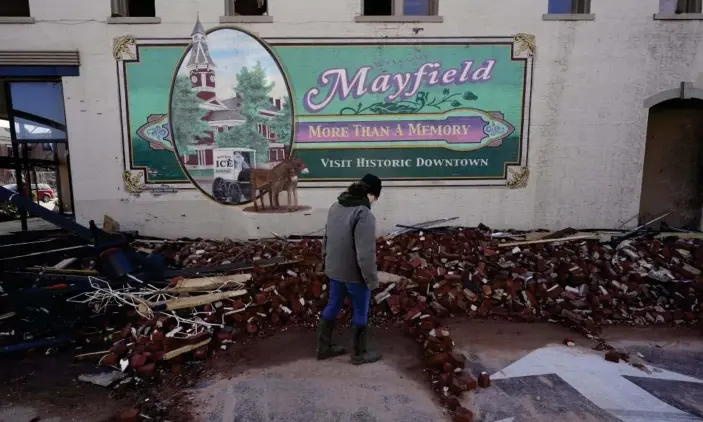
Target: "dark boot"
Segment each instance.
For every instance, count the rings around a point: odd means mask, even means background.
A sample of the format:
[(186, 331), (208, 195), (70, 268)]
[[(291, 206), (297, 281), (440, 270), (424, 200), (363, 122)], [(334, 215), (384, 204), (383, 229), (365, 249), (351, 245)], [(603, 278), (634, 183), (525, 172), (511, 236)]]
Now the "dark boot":
[(326, 359), (342, 355), (346, 353), (346, 350), (340, 346), (332, 343), (332, 337), (334, 326), (334, 322), (320, 318), (318, 323), (317, 332), (317, 359), (320, 360)]
[(359, 365), (379, 361), (382, 357), (381, 353), (377, 351), (367, 349), (367, 326), (353, 326), (353, 336), (354, 348), (351, 363), (355, 365)]

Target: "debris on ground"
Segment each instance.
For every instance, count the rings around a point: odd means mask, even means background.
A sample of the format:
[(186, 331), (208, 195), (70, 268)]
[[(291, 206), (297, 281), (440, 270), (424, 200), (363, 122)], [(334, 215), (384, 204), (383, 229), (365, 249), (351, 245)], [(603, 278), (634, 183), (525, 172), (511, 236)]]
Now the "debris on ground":
[(620, 353), (611, 350), (611, 351), (606, 352), (605, 356), (605, 360), (615, 363), (619, 363), (620, 359)]
[(109, 387), (122, 380), (128, 375), (120, 371), (110, 371), (108, 372), (103, 372), (91, 374), (82, 374), (77, 377), (79, 381), (91, 383), (97, 385), (104, 387)]
[[(228, 348), (231, 344), (269, 335), (293, 325), (314, 327), (327, 300), (327, 281), (321, 270), (321, 241), (313, 238), (275, 237), (253, 241), (230, 241), (140, 239), (133, 234), (105, 233), (91, 225), (91, 229), (73, 229), (76, 236), (51, 235), (32, 239), (33, 246), (57, 240), (82, 244), (78, 250), (67, 247), (31, 254), (22, 253), (22, 266), (0, 271), (0, 353), (69, 345), (76, 348), (76, 359), (112, 368), (122, 382), (148, 380), (167, 368), (174, 372), (188, 360), (203, 360)], [(703, 239), (672, 236), (661, 238), (633, 233), (603, 243), (597, 235), (568, 230), (533, 240), (519, 240), (524, 234), (507, 232), (496, 234), (483, 224), (477, 228), (448, 227), (432, 228), (430, 223), (405, 227), (377, 240), (377, 263), (382, 276), (379, 288), (372, 293), (371, 325), (400, 325), (417, 343), (433, 388), (457, 420), (473, 420), (473, 414), (458, 404), (462, 393), (490, 386), (490, 376), (481, 372), (477, 381), (465, 366), (466, 358), (456, 351), (446, 322), (452, 317), (499, 318), (528, 322), (546, 321), (564, 323), (597, 342), (607, 360), (618, 363), (622, 356), (598, 337), (602, 325), (691, 325), (701, 318), (703, 291)], [(349, 322), (351, 310), (347, 302), (339, 317), (341, 323)], [(0, 260), (13, 261), (11, 252), (0, 250)], [(82, 377), (86, 382), (107, 383), (94, 377)], [(570, 339), (564, 339), (567, 346), (576, 344)], [(87, 232), (94, 240), (86, 244)]]

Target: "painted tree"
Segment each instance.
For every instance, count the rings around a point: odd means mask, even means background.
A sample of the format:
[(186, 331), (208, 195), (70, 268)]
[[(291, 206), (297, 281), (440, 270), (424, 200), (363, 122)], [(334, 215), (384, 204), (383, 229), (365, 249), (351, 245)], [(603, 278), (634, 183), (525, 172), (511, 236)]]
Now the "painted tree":
[(196, 136), (204, 136), (205, 132), (208, 128), (207, 122), (201, 120), (207, 111), (199, 107), (202, 102), (196, 95), (192, 89), (190, 80), (187, 75), (177, 75), (174, 85), (171, 102), (170, 124), (172, 132), (172, 138), (175, 144), (181, 159), (188, 153), (188, 147), (196, 142)]
[(271, 123), (271, 129), (278, 135), (278, 141), (284, 144), (287, 149), (291, 146), (292, 127), (293, 123), (290, 104), (290, 100), (287, 96), (283, 102), (280, 114), (273, 119)]
[(235, 147), (250, 148), (256, 151), (257, 164), (267, 163), (268, 159), (268, 153), (269, 141), (258, 131), (258, 125), (270, 124), (270, 120), (261, 115), (260, 111), (270, 105), (269, 95), (275, 84), (267, 82), (265, 71), (259, 62), (252, 68), (243, 67), (237, 76), (237, 85), (235, 90), (242, 98), (242, 107), (240, 113), (245, 122), (241, 125), (235, 127), (228, 131), (218, 134), (217, 139), (218, 147)]

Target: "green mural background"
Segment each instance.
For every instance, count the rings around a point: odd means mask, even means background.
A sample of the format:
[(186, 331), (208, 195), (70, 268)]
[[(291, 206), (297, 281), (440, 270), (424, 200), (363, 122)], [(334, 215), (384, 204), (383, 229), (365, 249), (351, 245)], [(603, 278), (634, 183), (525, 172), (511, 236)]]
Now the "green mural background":
[[(525, 114), (529, 105), (525, 93), (532, 60), (512, 59), (513, 43), (453, 43), (449, 40), (442, 43), (420, 44), (380, 44), (362, 45), (338, 44), (270, 45), (284, 72), (293, 94), (296, 126), (294, 153), (304, 161), (310, 171), (304, 179), (326, 181), (354, 179), (367, 172), (373, 172), (383, 178), (400, 180), (459, 179), (506, 179), (506, 166), (520, 164), (524, 143), (521, 139)], [(125, 63), (125, 78), (132, 168), (147, 168), (147, 183), (188, 183), (174, 152), (169, 147), (168, 121), (169, 93), (174, 71), (187, 45), (141, 45), (139, 49), (139, 60)], [(415, 96), (389, 107), (384, 94), (366, 94), (358, 98), (333, 99), (327, 107), (317, 113), (309, 111), (303, 103), (307, 90), (318, 86), (320, 74), (329, 68), (345, 68), (351, 77), (361, 66), (371, 66), (366, 83), (382, 73), (411, 73), (424, 63), (441, 63), (440, 72), (450, 68), (460, 68), (463, 61), (471, 60), (476, 63), (474, 69), (489, 59), (496, 60), (490, 81), (429, 86), (423, 85)], [(434, 119), (427, 117), (427, 113), (446, 113), (458, 119), (472, 109), (482, 110), (496, 117), (498, 123), (510, 128), (509, 135), (492, 142), (475, 143), (468, 147), (438, 139), (433, 142), (411, 139), (407, 136), (382, 142), (368, 143), (349, 140), (342, 142), (332, 137), (324, 142), (302, 141), (310, 125), (322, 121), (374, 122), (399, 120), (416, 123)], [(394, 160), (406, 160), (404, 166), (372, 165), (376, 159), (391, 165)], [(332, 161), (344, 165), (331, 166)]]
[[(488, 82), (429, 86), (423, 85), (420, 90), (428, 100), (433, 100), (437, 106), (420, 108), (411, 101), (404, 102), (405, 109), (418, 113), (440, 113), (467, 107), (493, 112), (500, 112), (516, 130), (497, 147), (486, 147), (473, 151), (457, 151), (419, 141), (413, 148), (392, 147), (398, 140), (388, 142), (376, 147), (367, 144), (354, 148), (346, 144), (345, 148), (329, 143), (321, 149), (303, 149), (300, 143), (295, 144), (296, 154), (304, 160), (310, 170), (309, 178), (325, 180), (357, 177), (369, 170), (384, 179), (505, 178), (505, 163), (519, 163), (520, 135), (522, 129), (524, 81), (527, 61), (512, 61), (512, 43), (487, 45), (452, 44), (448, 42), (440, 44), (400, 45), (352, 45), (276, 46), (274, 50), (282, 65), (291, 84), (298, 121), (315, 120), (316, 114), (335, 115), (349, 113), (343, 109), (364, 109), (375, 104), (384, 104), (386, 94), (366, 94), (359, 98), (335, 99), (320, 113), (310, 113), (303, 104), (306, 90), (318, 85), (318, 77), (326, 68), (345, 68), (351, 76), (362, 66), (371, 66), (367, 81), (380, 74), (413, 72), (424, 63), (442, 63), (441, 70), (460, 67), (463, 61), (472, 60), (478, 65), (489, 59), (497, 60), (491, 78)], [(357, 157), (372, 161), (378, 160), (411, 158), (413, 166), (405, 167), (391, 167), (357, 166)], [(434, 166), (416, 166), (418, 157), (424, 162), (440, 159), (465, 160), (478, 165)], [(358, 120), (377, 119), (391, 119), (399, 117), (395, 112), (389, 115), (367, 110), (358, 115)], [(352, 159), (351, 167), (331, 168), (323, 166), (323, 159), (336, 160)], [(416, 121), (421, 122), (424, 117), (418, 116)]]
[[(151, 46), (139, 48), (139, 61), (125, 63), (125, 76), (127, 92), (128, 122), (132, 168), (147, 168), (147, 183), (190, 183), (184, 173), (173, 151), (168, 149), (156, 150), (151, 147), (149, 142), (138, 133), (139, 129), (145, 125), (151, 116), (167, 116), (169, 109), (169, 97), (173, 74), (186, 48), (185, 46)], [(162, 125), (150, 130), (160, 127), (166, 130)]]

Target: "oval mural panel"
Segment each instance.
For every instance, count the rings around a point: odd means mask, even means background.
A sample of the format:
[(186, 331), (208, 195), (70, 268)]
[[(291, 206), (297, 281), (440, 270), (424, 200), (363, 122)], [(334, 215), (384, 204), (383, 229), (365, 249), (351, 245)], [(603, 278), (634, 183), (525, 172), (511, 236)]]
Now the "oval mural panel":
[(290, 155), (293, 131), (293, 114), (289, 87), (277, 59), (263, 42), (250, 34), (236, 28), (220, 28), (206, 32), (198, 20), (192, 33), (192, 42), (183, 57), (174, 76), (171, 89), (169, 114), (174, 150), (182, 167), (193, 184), (203, 193), (221, 204), (240, 205), (255, 202), (244, 210), (271, 212), (298, 209), (298, 205), (283, 202), (279, 208), (278, 193), (294, 193), (297, 203), (297, 176), (308, 171), (302, 161)]

